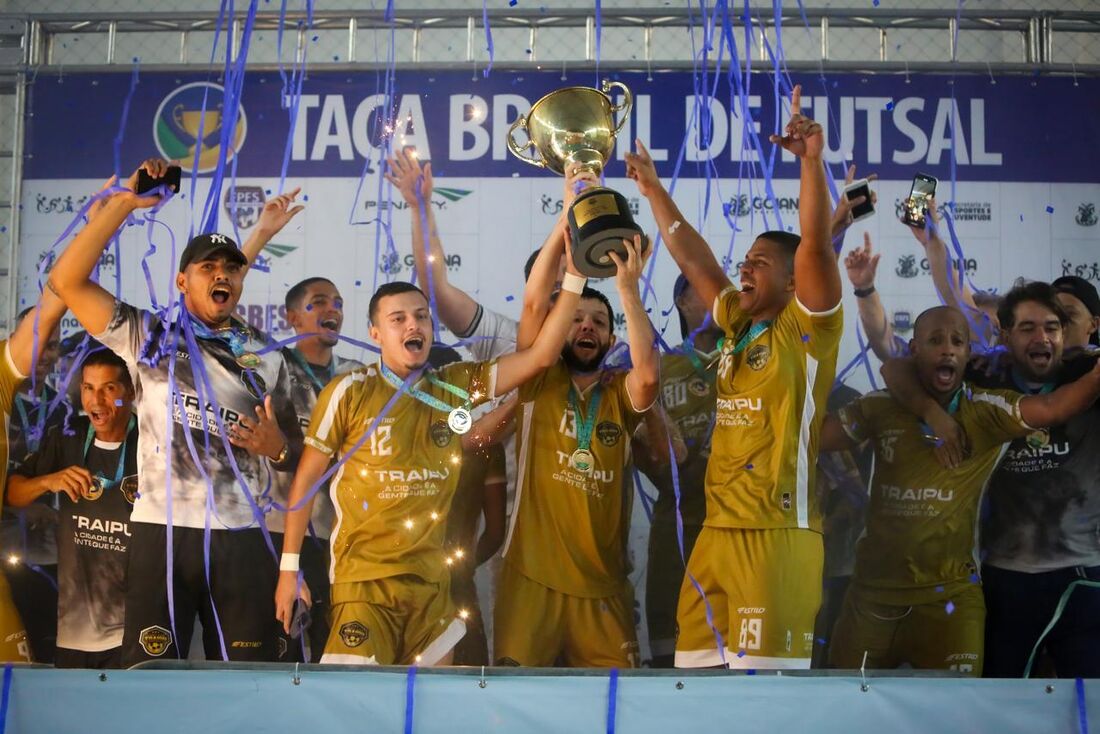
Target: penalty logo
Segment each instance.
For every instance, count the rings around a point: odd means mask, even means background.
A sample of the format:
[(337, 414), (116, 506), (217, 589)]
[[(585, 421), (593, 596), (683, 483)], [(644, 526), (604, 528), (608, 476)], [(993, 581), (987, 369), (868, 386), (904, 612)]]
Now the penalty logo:
[[(222, 153), (221, 142), (226, 114), (224, 107), (224, 87), (212, 83), (198, 82), (180, 86), (163, 99), (156, 113), (153, 123), (154, 140), (160, 153), (169, 160), (179, 160), (185, 171), (191, 171), (193, 166), (199, 174), (211, 172), (216, 169)], [(247, 130), (247, 120), (243, 107), (238, 106), (236, 121), (225, 157), (227, 163), (242, 148)]]

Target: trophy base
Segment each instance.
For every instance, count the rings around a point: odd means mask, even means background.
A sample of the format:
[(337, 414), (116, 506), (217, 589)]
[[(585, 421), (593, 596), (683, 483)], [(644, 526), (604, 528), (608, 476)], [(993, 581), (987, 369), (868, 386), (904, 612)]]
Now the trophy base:
[[(627, 200), (619, 192), (601, 187), (585, 189), (576, 199), (568, 211), (568, 221), (571, 231), (573, 247), (572, 257), (577, 270), (589, 278), (605, 278), (615, 276), (617, 267), (607, 253), (614, 251), (621, 259), (626, 260), (626, 250), (622, 243), (622, 239), (631, 239), (642, 232), (633, 220)], [(643, 248), (649, 243), (643, 241)]]

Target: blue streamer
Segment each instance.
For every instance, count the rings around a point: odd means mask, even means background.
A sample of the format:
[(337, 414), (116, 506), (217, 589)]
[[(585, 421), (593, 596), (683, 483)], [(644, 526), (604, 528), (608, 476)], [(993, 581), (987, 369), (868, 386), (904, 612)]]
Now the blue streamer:
[(488, 56), (488, 62), (486, 67), (483, 71), (483, 76), (487, 79), (493, 67), (494, 55), (494, 47), (487, 6), (487, 0), (483, 0), (482, 17), (486, 39)]
[(1076, 698), (1078, 710), (1078, 718), (1080, 734), (1088, 734), (1088, 720), (1084, 681), (1082, 678), (1077, 678), (1075, 682)]
[(405, 734), (412, 734), (413, 730), (415, 695), (415, 683), (418, 668), (414, 665), (409, 667), (407, 674), (406, 691), (404, 730)]
[(616, 668), (611, 668), (609, 675), (608, 701), (607, 716), (607, 723), (606, 730), (607, 734), (615, 734), (616, 728), (617, 701), (619, 670)]

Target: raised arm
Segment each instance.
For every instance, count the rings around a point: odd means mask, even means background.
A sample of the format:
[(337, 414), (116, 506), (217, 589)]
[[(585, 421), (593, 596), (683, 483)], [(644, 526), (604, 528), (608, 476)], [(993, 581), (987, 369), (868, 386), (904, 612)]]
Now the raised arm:
[[(852, 210), (864, 202), (866, 197), (857, 197), (851, 200), (842, 193), (832, 214), (830, 225), (830, 232), (834, 251), (838, 254), (843, 248), (844, 239), (847, 231), (854, 222)], [(855, 181), (856, 166), (853, 162), (847, 170), (844, 183), (845, 187)], [(877, 194), (872, 190), (871, 195), (872, 204), (877, 203)], [(877, 174), (872, 173), (867, 176), (869, 182), (877, 179)]]
[(1092, 370), (1073, 382), (1067, 383), (1051, 393), (1043, 395), (1030, 395), (1021, 399), (1020, 404), (1021, 418), (1030, 426), (1037, 428), (1059, 425), (1089, 408), (1100, 395), (1100, 360), (1098, 360)]
[(643, 272), (650, 250), (643, 255), (643, 243), (641, 235), (635, 235), (634, 241), (622, 240), (627, 252), (625, 263), (613, 250), (609, 255), (617, 267), (616, 285), (626, 321), (632, 367), (626, 378), (626, 388), (633, 406), (640, 410), (647, 410), (656, 398), (659, 382), (659, 362), (654, 332), (646, 313), (639, 290), (639, 280)]
[(892, 396), (908, 410), (921, 418), (932, 432), (931, 436), (936, 441), (935, 454), (942, 465), (949, 468), (957, 467), (965, 460), (969, 452), (968, 439), (964, 431), (950, 415), (923, 387), (920, 383), (915, 364), (911, 357), (891, 359), (883, 363), (881, 373)]
[[(312, 487), (318, 483), (328, 468), (331, 457), (307, 444), (304, 449), (289, 492), (287, 518), (286, 516), (282, 551), (283, 555), (293, 559), (292, 565), (296, 565), (311, 516), (315, 495), (303, 503)], [(310, 594), (304, 581), (299, 582), (297, 570), (280, 570), (275, 597), (276, 619), (283, 623), (284, 630), (289, 634), (295, 599), (301, 597), (308, 605), (311, 601)], [(281, 561), (281, 569), (286, 561)]]
[(586, 279), (577, 272), (571, 258), (567, 258), (567, 273), (553, 305), (537, 337), (529, 348), (502, 356), (497, 360), (495, 393), (498, 397), (517, 387), (554, 364), (559, 357), (573, 321)]
[(892, 326), (886, 316), (885, 310), (874, 284), (880, 255), (872, 252), (870, 233), (864, 233), (864, 244), (862, 248), (853, 249), (846, 257), (844, 262), (848, 278), (853, 287), (857, 302), (860, 321), (873, 353), (883, 362), (895, 356), (895, 338)]
[(981, 330), (981, 338), (972, 339), (972, 343), (992, 344), (996, 335), (993, 325), (985, 314), (976, 304), (972, 290), (964, 278), (960, 278), (960, 274), (950, 256), (947, 245), (940, 235), (940, 220), (939, 211), (934, 198), (929, 198), (925, 227), (906, 226), (923, 249), (933, 278), (933, 283), (940, 298), (946, 305), (957, 308), (965, 314), (971, 326)]
[(475, 421), (470, 431), (462, 436), (462, 445), (464, 450), (485, 450), (493, 445), (498, 444), (514, 431), (514, 417), (518, 402), (518, 396), (514, 396), (501, 403)]
[(532, 267), (525, 286), (523, 306), (517, 332), (516, 350), (525, 349), (534, 341), (551, 306), (550, 298), (556, 284), (560, 269), (561, 256), (571, 257), (572, 253), (565, 246), (567, 223), (566, 215), (580, 188), (599, 185), (599, 179), (592, 173), (574, 168), (565, 179), (563, 198), (563, 213), (556, 221), (554, 227), (541, 247)]
[(247, 261), (246, 267), (250, 267), (269, 241), (282, 230), (284, 226), (300, 212), (304, 209), (303, 205), (292, 206), (302, 188), (298, 187), (266, 202), (256, 225), (249, 237), (241, 247)]
[(660, 181), (654, 164), (648, 152), (640, 140), (636, 140), (637, 152), (629, 152), (625, 155), (627, 176), (635, 181), (639, 191), (648, 201), (659, 230), (674, 261), (705, 304), (710, 307), (723, 289), (729, 286), (731, 282), (706, 241), (688, 222)]
[[(89, 278), (105, 248), (121, 225), (134, 210), (154, 206), (159, 200), (159, 196), (139, 196), (134, 193), (138, 175), (136, 171), (120, 192), (110, 196), (68, 246), (51, 270), (46, 286), (66, 305), (89, 334), (101, 334), (107, 327), (113, 315), (116, 300), (114, 296)], [(162, 177), (168, 162), (151, 159), (141, 165), (154, 178)]]
[(792, 91), (791, 104), (791, 118), (786, 127), (784, 136), (771, 135), (769, 139), (800, 158), (801, 164), (799, 206), (799, 217), (801, 241), (795, 253), (794, 274), (795, 294), (800, 303), (811, 312), (828, 312), (841, 302), (841, 281), (830, 234), (831, 209), (823, 161), (824, 138), (822, 126), (801, 114), (801, 87), (797, 84)]
[[(457, 334), (466, 333), (477, 314), (478, 303), (464, 291), (449, 282), (444, 254), (431, 202), (434, 183), (430, 163), (421, 165), (412, 149), (404, 149), (388, 160), (388, 170), (385, 176), (401, 194), (410, 211), (412, 232), (412, 249), (418, 282), (426, 293), (433, 291), (438, 317), (447, 328)], [(430, 252), (425, 252), (425, 220)]]

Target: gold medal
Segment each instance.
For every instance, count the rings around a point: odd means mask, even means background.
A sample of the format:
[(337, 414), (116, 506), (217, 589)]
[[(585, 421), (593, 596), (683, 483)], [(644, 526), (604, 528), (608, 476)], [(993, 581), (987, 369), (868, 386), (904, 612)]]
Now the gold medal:
[(83, 494), (85, 500), (93, 501), (98, 500), (103, 494), (106, 487), (107, 481), (105, 478), (98, 476), (94, 476), (91, 484)]
[(472, 417), (470, 412), (461, 406), (452, 410), (448, 416), (447, 423), (450, 430), (457, 434), (461, 435), (467, 433), (470, 429), (472, 425)]
[(1026, 441), (1029, 446), (1034, 449), (1040, 449), (1049, 445), (1050, 441), (1050, 435), (1048, 430), (1044, 429), (1040, 429), (1031, 433), (1026, 437)]
[(256, 353), (246, 352), (236, 358), (236, 363), (244, 369), (253, 370), (262, 365), (262, 357)]
[(590, 450), (583, 448), (578, 448), (571, 455), (569, 461), (571, 467), (583, 473), (587, 474), (592, 471), (594, 462), (594, 456)]

